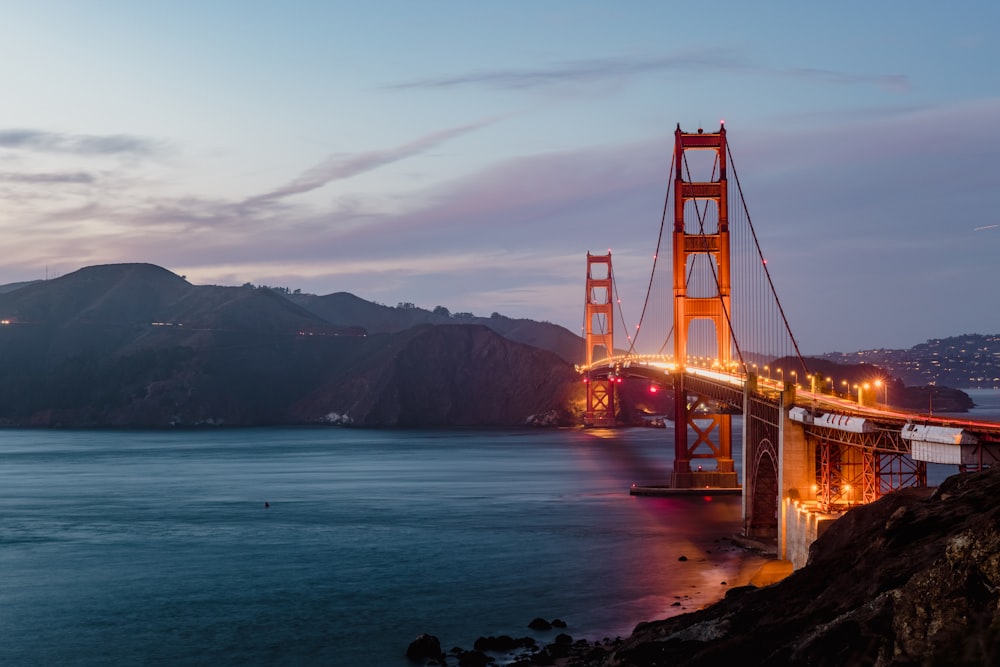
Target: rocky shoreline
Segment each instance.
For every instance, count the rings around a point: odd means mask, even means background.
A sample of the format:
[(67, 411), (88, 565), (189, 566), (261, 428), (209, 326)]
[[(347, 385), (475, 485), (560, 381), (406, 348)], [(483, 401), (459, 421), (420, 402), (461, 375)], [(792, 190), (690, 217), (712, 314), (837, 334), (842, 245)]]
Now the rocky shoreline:
[[(416, 665), (447, 667), (481, 667), (505, 665), (512, 667), (580, 667), (592, 665), (605, 665), (616, 648), (623, 645), (627, 639), (620, 636), (596, 640), (574, 637), (568, 624), (560, 619), (547, 620), (538, 616), (524, 626), (534, 632), (534, 636), (482, 636), (476, 639), (471, 649), (458, 646), (445, 650), (437, 636), (425, 633), (413, 640), (407, 648), (406, 655)], [(722, 542), (731, 544), (733, 550), (746, 552), (752, 578), (744, 567), (731, 567), (725, 574), (731, 581), (721, 580), (722, 592), (744, 584), (767, 585), (781, 579), (792, 570), (787, 562), (774, 560), (775, 545), (736, 536), (715, 539), (715, 552), (726, 551), (717, 544)], [(691, 595), (678, 591), (671, 606), (672, 611), (682, 614), (693, 607), (703, 608), (722, 598), (723, 592), (709, 595), (691, 590)], [(708, 563), (704, 557), (679, 555), (676, 562), (695, 568), (707, 577), (719, 574), (717, 563)], [(761, 555), (771, 559), (758, 566)]]
[(465, 667), (505, 664), (520, 667), (625, 667), (745, 665), (914, 665), (1000, 665), (1000, 466), (980, 472), (951, 476), (937, 488), (907, 488), (845, 514), (811, 547), (808, 565), (773, 584), (766, 576), (743, 586), (729, 588), (721, 600), (702, 609), (663, 620), (640, 623), (628, 637), (591, 641), (560, 632), (552, 642), (541, 644), (532, 638), (481, 638), (473, 649), (434, 650), (418, 654), (418, 646), (434, 648), (435, 637), (425, 636), (410, 645), (416, 663)]

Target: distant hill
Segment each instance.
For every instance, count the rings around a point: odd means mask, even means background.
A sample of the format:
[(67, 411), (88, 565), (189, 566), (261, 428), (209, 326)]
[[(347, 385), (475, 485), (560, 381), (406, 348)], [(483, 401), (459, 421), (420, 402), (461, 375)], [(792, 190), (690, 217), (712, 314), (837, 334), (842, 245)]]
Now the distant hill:
[(421, 324), (445, 325), (464, 324), (476, 324), (488, 327), (505, 338), (551, 351), (570, 363), (579, 363), (584, 357), (584, 342), (581, 337), (558, 325), (526, 319), (513, 319), (494, 313), (490, 318), (476, 317), (466, 313), (452, 314), (443, 309), (439, 312), (430, 311), (407, 304), (395, 307), (389, 307), (364, 300), (350, 293), (340, 292), (324, 296), (301, 294), (289, 295), (289, 299), (330, 322), (363, 327), (370, 333), (396, 333)]
[(768, 375), (775, 378), (779, 377), (779, 368), (786, 379), (792, 377), (792, 371), (798, 371), (797, 381), (806, 388), (813, 388), (820, 392), (847, 395), (856, 400), (859, 387), (867, 387), (867, 401), (877, 405), (888, 402), (891, 406), (915, 411), (964, 412), (975, 406), (973, 400), (962, 390), (944, 385), (908, 385), (886, 368), (868, 363), (839, 363), (824, 357), (808, 357), (803, 360), (814, 379), (804, 378), (799, 360), (793, 356), (770, 361)]
[(8, 292), (13, 291), (40, 281), (22, 281), (24, 282), (7, 283), (9, 284), (0, 285), (0, 293)]
[(942, 385), (960, 388), (983, 388), (1000, 387), (1000, 335), (965, 334), (958, 336), (931, 340), (908, 349), (873, 349), (846, 354), (837, 352), (823, 355), (823, 358), (837, 363), (866, 364), (881, 367), (910, 386), (933, 385)]
[(355, 362), (349, 372), (335, 374), (295, 403), (290, 412), (295, 421), (312, 422), (319, 414), (332, 423), (349, 414), (354, 424), (390, 426), (417, 426), (438, 425), (461, 426), (524, 424), (527, 416), (551, 410), (559, 414), (565, 423), (578, 423), (568, 406), (580, 401), (581, 384), (573, 368), (548, 351), (507, 340), (488, 328), (478, 325), (446, 326), (421, 325), (398, 333), (369, 336), (379, 341), (377, 352)]
[[(533, 413), (548, 412), (570, 421), (578, 385), (572, 366), (552, 352), (516, 342), (480, 325), (393, 327), (369, 334), (358, 322), (335, 323), (276, 291), (251, 287), (194, 286), (175, 274), (151, 264), (121, 264), (89, 267), (67, 275), (0, 294), (0, 424), (79, 427), (96, 426), (165, 426), (342, 423), (383, 426), (520, 425)], [(531, 324), (523, 323), (521, 336), (530, 337)]]

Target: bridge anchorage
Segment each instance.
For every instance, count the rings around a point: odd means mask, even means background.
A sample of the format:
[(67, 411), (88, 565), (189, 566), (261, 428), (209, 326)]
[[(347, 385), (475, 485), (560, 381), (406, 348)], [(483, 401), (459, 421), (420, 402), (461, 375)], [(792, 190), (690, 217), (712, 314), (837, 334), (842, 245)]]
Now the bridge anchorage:
[[(744, 535), (777, 541), (779, 556), (800, 567), (808, 553), (808, 546), (828, 522), (853, 505), (870, 502), (899, 487), (926, 485), (926, 462), (956, 464), (961, 471), (1000, 464), (1000, 424), (963, 422), (894, 411), (836, 393), (833, 380), (810, 373), (779, 302), (743, 197), (724, 126), (716, 132), (685, 133), (677, 126), (666, 200), (647, 293), (634, 332), (630, 335), (617, 290), (611, 255), (587, 255), (585, 322), (586, 363), (577, 367), (587, 385), (584, 426), (606, 428), (634, 420), (627, 402), (630, 383), (641, 382), (672, 396), (662, 416), (673, 425), (674, 463), (669, 486), (655, 488), (667, 492), (742, 492)], [(741, 415), (742, 486), (735, 464), (733, 445), (733, 415)], [(657, 271), (660, 257), (672, 257), (670, 269)], [(616, 345), (616, 318), (626, 336)]]

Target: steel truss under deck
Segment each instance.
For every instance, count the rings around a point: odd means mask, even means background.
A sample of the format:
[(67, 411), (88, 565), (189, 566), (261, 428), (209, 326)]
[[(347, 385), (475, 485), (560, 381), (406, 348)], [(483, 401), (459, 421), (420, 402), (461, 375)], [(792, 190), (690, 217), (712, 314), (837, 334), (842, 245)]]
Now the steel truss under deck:
[(909, 444), (899, 436), (899, 429), (878, 429), (869, 433), (851, 433), (815, 425), (805, 427), (807, 438), (816, 443), (817, 477), (816, 495), (821, 510), (827, 512), (835, 511), (856, 504), (870, 503), (893, 491), (912, 486), (927, 486), (926, 463), (910, 458)]

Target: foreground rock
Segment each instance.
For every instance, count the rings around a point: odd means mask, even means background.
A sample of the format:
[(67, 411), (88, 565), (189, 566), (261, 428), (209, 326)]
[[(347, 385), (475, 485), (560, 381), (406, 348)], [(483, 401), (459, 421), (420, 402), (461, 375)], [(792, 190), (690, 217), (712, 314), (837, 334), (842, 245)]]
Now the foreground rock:
[(427, 634), (421, 634), (409, 644), (406, 654), (407, 658), (414, 661), (443, 661), (445, 657), (444, 652), (442, 651), (439, 639), (435, 636)]
[(625, 667), (747, 665), (805, 665), (839, 667), (845, 665), (1000, 665), (1000, 467), (978, 473), (951, 477), (937, 489), (907, 489), (851, 511), (839, 520), (813, 546), (807, 566), (770, 587), (734, 587), (723, 600), (703, 610), (664, 620), (641, 624), (624, 640), (570, 643), (569, 636), (512, 662), (521, 667), (556, 664), (571, 667)]

